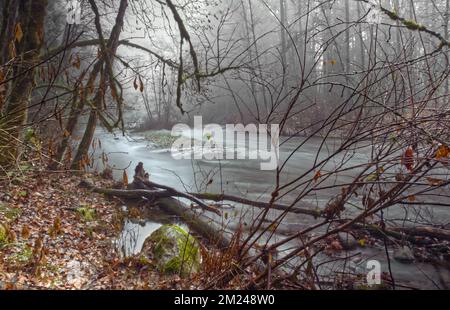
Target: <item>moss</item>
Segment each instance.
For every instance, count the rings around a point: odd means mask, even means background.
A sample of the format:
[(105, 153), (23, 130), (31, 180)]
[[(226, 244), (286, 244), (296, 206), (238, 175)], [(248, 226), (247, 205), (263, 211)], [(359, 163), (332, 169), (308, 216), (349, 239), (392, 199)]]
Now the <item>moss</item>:
[(25, 130), (24, 137), (25, 142), (32, 142), (30, 141), (36, 137), (36, 133), (35, 133), (34, 129), (30, 128), (28, 128)]
[(423, 30), (426, 28), (422, 25), (418, 24), (414, 21), (410, 20), (404, 20), (403, 23), (408, 29), (413, 30)]
[(156, 148), (171, 148), (173, 145), (175, 141), (182, 139), (184, 142), (185, 146), (193, 145), (195, 141), (200, 144), (203, 143), (201, 140), (191, 139), (187, 137), (184, 137), (180, 135), (176, 136), (172, 136), (171, 132), (162, 130), (163, 131), (156, 131), (150, 130), (152, 131), (146, 131), (144, 134), (145, 140), (146, 140), (154, 144)]
[(7, 243), (8, 241), (8, 235), (7, 230), (2, 223), (1, 225), (0, 223), (0, 246)]
[(398, 20), (399, 18), (399, 17), (396, 12), (385, 10), (384, 11), (390, 18), (394, 20)]
[(187, 276), (192, 272), (198, 271), (200, 264), (200, 254), (198, 242), (195, 238), (178, 226), (174, 225), (164, 225), (156, 231), (150, 236), (150, 242), (153, 242), (152, 253), (154, 258), (157, 262), (158, 268), (161, 272), (168, 273), (178, 273), (183, 276)]
[(75, 210), (81, 215), (81, 217), (86, 221), (93, 221), (95, 218), (96, 212), (95, 210), (88, 207), (80, 207)]
[(178, 137), (176, 137), (172, 136), (170, 132), (162, 131), (150, 131), (145, 133), (145, 139), (155, 144), (157, 147), (162, 148), (166, 148), (171, 147), (173, 143), (177, 140)]
[(8, 263), (18, 265), (20, 266), (29, 264), (32, 260), (33, 256), (33, 250), (31, 246), (25, 243), (16, 243), (18, 244), (14, 244), (14, 246), (17, 250), (17, 252), (7, 258)]
[(314, 214), (315, 215), (313, 215), (315, 219), (316, 219), (322, 216), (323, 214), (323, 210), (318, 207), (313, 210)]
[(222, 196), (223, 195), (218, 194), (208, 193), (203, 193), (202, 196), (205, 200), (213, 200), (213, 201), (217, 200), (221, 200)]
[(138, 258), (137, 262), (142, 266), (149, 265), (153, 264), (152, 263), (152, 261), (148, 259), (145, 255), (140, 255)]
[(0, 203), (0, 214), (1, 214), (8, 219), (8, 220), (13, 221), (18, 218), (21, 214), (21, 212), (22, 212), (20, 208), (16, 208), (10, 207), (8, 205)]

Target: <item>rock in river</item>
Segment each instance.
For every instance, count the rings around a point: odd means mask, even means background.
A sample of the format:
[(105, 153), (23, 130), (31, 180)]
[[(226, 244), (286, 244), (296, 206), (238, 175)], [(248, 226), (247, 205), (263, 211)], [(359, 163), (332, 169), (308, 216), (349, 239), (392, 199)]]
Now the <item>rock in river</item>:
[(398, 261), (402, 263), (409, 264), (414, 262), (414, 255), (410, 248), (406, 246), (404, 246), (394, 250), (394, 258)]
[(191, 235), (179, 226), (169, 224), (171, 225), (164, 225), (152, 233), (146, 240), (143, 247), (143, 254), (150, 258), (155, 262), (157, 267), (161, 272), (170, 273), (181, 274), (181, 276), (188, 276), (199, 271), (201, 262), (201, 256), (199, 242)]

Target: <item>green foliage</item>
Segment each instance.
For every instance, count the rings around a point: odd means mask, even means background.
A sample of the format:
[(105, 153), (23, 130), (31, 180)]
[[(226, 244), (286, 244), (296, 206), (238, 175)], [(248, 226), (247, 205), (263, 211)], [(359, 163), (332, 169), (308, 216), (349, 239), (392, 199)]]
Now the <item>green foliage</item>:
[(138, 263), (142, 266), (150, 265), (152, 264), (151, 260), (150, 260), (144, 255), (139, 255), (138, 259)]
[(423, 30), (426, 28), (422, 25), (418, 24), (414, 21), (410, 20), (404, 20), (403, 23), (407, 28), (414, 31), (419, 30)]
[(162, 131), (150, 131), (145, 133), (145, 139), (153, 143), (158, 147), (163, 148), (169, 148), (176, 141), (177, 137), (173, 137), (170, 132)]
[(10, 207), (6, 204), (4, 204), (0, 203), (0, 214), (1, 214), (6, 218), (11, 221), (13, 221), (20, 216), (22, 211), (18, 208), (14, 208)]
[(31, 246), (25, 243), (15, 243), (13, 246), (17, 248), (18, 250), (17, 252), (8, 257), (8, 262), (10, 263), (22, 265), (26, 265), (31, 262), (31, 261), (33, 257), (33, 250)]
[(32, 129), (34, 128), (27, 128), (24, 133), (24, 138), (25, 142), (31, 142), (35, 140), (36, 139), (36, 135), (34, 130)]
[(220, 194), (208, 193), (202, 193), (203, 196), (205, 200), (220, 200), (221, 196)]
[(1, 246), (7, 243), (8, 241), (8, 236), (7, 229), (2, 225), (4, 224), (0, 224), (0, 246)]
[(75, 210), (81, 215), (81, 216), (83, 220), (87, 221), (91, 221), (95, 220), (96, 214), (96, 210), (88, 207), (80, 207)]

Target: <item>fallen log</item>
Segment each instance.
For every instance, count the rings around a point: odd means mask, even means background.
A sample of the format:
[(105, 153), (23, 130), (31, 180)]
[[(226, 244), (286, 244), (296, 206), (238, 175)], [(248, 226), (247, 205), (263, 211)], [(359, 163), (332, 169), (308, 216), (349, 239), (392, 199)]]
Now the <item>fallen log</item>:
[(429, 237), (438, 239), (443, 240), (450, 240), (450, 230), (439, 229), (432, 227), (387, 227), (383, 230), (380, 226), (376, 225), (368, 225), (359, 223), (355, 223), (350, 226), (354, 229), (358, 229), (365, 230), (375, 235), (381, 236), (386, 235), (394, 238), (400, 240), (407, 240), (412, 243), (417, 244), (426, 244), (432, 242), (417, 238), (418, 237)]
[[(298, 214), (303, 214), (312, 216), (317, 218), (322, 216), (322, 211), (311, 204), (303, 202), (300, 203), (305, 207), (303, 208), (298, 207), (279, 204), (270, 204), (265, 202), (261, 202), (239, 197), (226, 194), (204, 193), (183, 193), (184, 197), (189, 199), (193, 201), (196, 199), (208, 200), (218, 202), (226, 201), (230, 201), (239, 203), (251, 206), (258, 208), (266, 208), (270, 207), (272, 209)], [(167, 190), (176, 193), (178, 192), (173, 188), (144, 179), (135, 176), (135, 178), (132, 184), (135, 184), (130, 188), (137, 187), (144, 187), (148, 189), (160, 189)]]
[(202, 193), (189, 193), (198, 198), (205, 200), (209, 200), (217, 202), (222, 201), (230, 201), (252, 206), (258, 208), (266, 208), (270, 207), (272, 209), (290, 212), (288, 213), (303, 214), (312, 216), (315, 218), (322, 217), (322, 211), (316, 208), (311, 204), (303, 202), (301, 203), (306, 207), (304, 208), (273, 203), (275, 204), (270, 204), (265, 202), (261, 202), (255, 201), (248, 199), (234, 196), (226, 194)]
[(421, 226), (419, 227), (400, 227), (392, 228), (394, 231), (403, 233), (407, 235), (421, 236), (435, 238), (450, 241), (450, 230), (442, 229), (437, 228), (428, 226)]
[(139, 189), (124, 190), (116, 189), (108, 189), (95, 187), (93, 184), (86, 180), (83, 180), (80, 184), (80, 186), (88, 189), (94, 192), (103, 194), (113, 196), (119, 197), (127, 199), (138, 199), (142, 197), (149, 199), (158, 199), (162, 198), (175, 197), (186, 198), (196, 203), (198, 206), (204, 210), (212, 212), (218, 215), (221, 215), (221, 212), (215, 208), (206, 204), (197, 198), (193, 198), (189, 195), (187, 195), (181, 192), (170, 190)]
[(204, 214), (192, 210), (189, 206), (174, 198), (172, 192), (165, 190), (124, 190), (108, 189), (96, 187), (88, 181), (84, 180), (80, 184), (81, 187), (86, 188), (94, 192), (127, 199), (137, 199), (143, 197), (154, 200), (154, 203), (166, 212), (178, 216), (195, 231), (210, 242), (222, 248), (228, 247), (231, 243), (231, 238), (226, 237), (226, 232)]
[(316, 208), (311, 204), (303, 202), (301, 204), (306, 207), (303, 208), (274, 203), (273, 205), (265, 202), (261, 202), (226, 194), (202, 193), (182, 193), (171, 187), (140, 178), (135, 176), (135, 178), (132, 184), (131, 188), (146, 188), (150, 190), (155, 189), (159, 189), (166, 190), (175, 194), (174, 196), (186, 198), (197, 203), (198, 199), (214, 201), (216, 202), (229, 201), (235, 202), (259, 208), (269, 208), (276, 210), (285, 211), (296, 214), (304, 214), (317, 218), (322, 216), (322, 211)]
[(180, 217), (183, 221), (185, 223), (200, 235), (206, 239), (211, 243), (223, 249), (229, 247), (232, 239), (227, 236), (227, 232), (219, 227), (213, 220), (208, 218), (203, 214), (201, 214), (192, 210), (185, 204), (173, 198), (161, 198), (156, 201), (156, 203), (161, 209), (170, 214)]
[(156, 183), (150, 181), (137, 176), (135, 176), (132, 185), (134, 184), (135, 187), (143, 187), (150, 190), (154, 190), (156, 188), (167, 191), (167, 192), (173, 194), (169, 196), (174, 196), (188, 199), (197, 204), (204, 209), (217, 214), (217, 215), (221, 215), (220, 211), (208, 205), (202, 201), (200, 197), (196, 197), (196, 196), (189, 193), (180, 192), (174, 188)]

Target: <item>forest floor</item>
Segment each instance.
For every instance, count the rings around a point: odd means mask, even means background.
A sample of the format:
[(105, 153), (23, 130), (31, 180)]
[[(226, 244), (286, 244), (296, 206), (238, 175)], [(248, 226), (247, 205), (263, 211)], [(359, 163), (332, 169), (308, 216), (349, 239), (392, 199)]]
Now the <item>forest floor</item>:
[(123, 202), (117, 199), (110, 199), (105, 196), (88, 192), (78, 186), (82, 179), (89, 178), (100, 186), (110, 187), (114, 181), (103, 179), (95, 175), (67, 173), (51, 173), (34, 167), (20, 173), (10, 174), (9, 179), (0, 183), (0, 269), (0, 289), (184, 289), (195, 288), (196, 279), (182, 279), (177, 276), (160, 275), (155, 269), (140, 265), (139, 261), (121, 256), (115, 245), (117, 238), (121, 231), (126, 212), (122, 210)]

